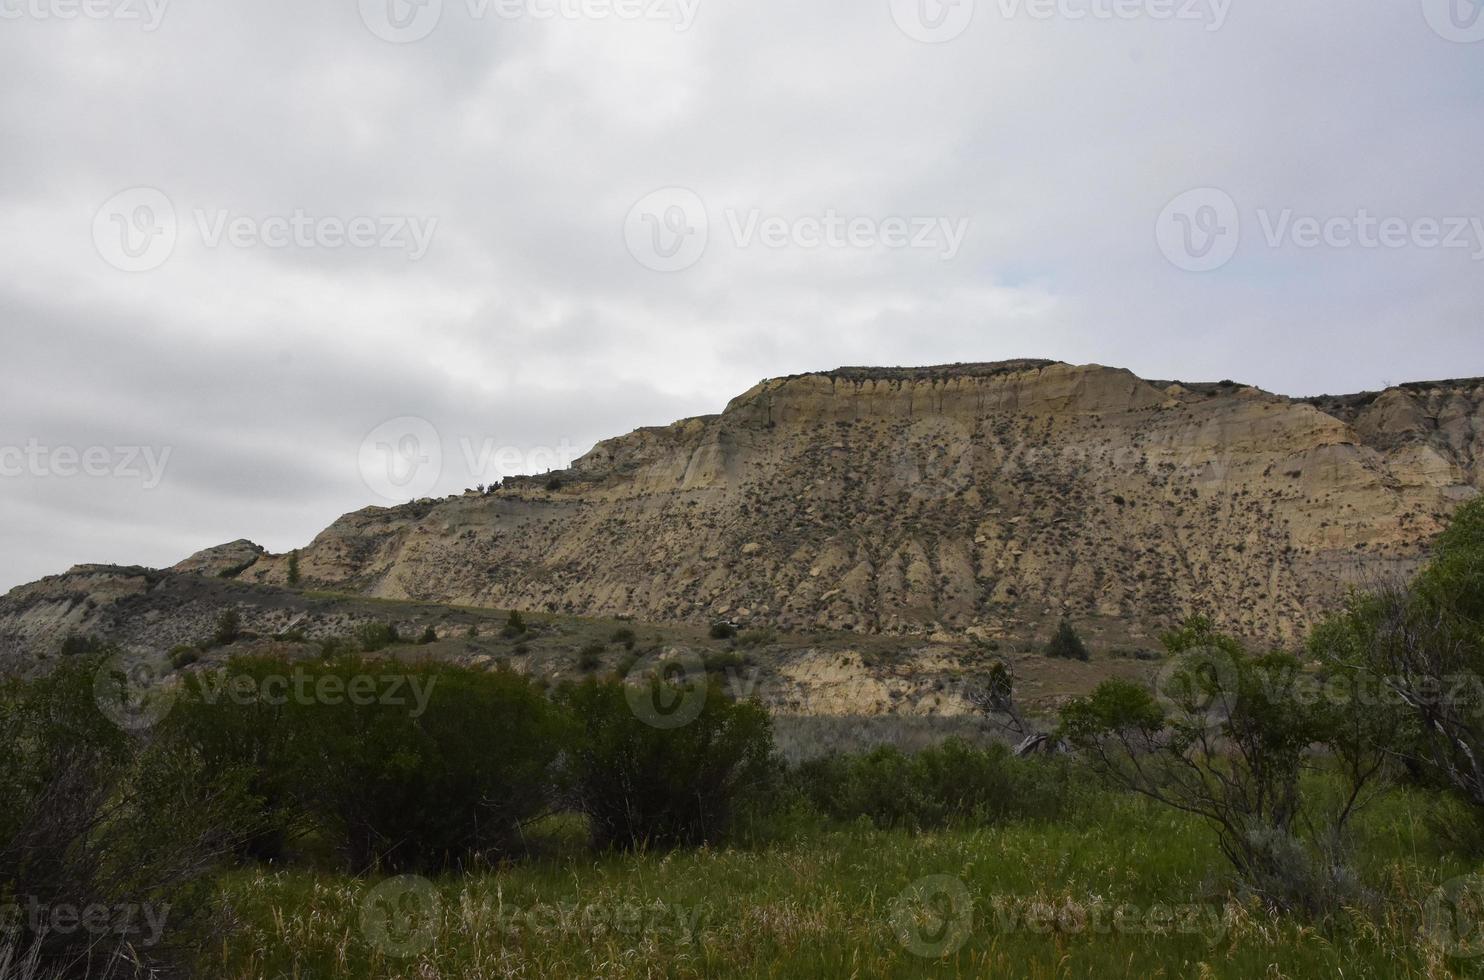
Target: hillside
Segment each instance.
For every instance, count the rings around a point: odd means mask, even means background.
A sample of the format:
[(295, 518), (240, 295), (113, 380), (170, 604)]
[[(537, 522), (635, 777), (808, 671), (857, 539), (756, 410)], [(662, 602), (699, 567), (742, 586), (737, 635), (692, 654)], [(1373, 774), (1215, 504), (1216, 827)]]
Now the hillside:
[[(511, 480), (494, 492), (359, 511), (337, 520), (300, 553), (305, 582), (375, 596), (691, 622), (723, 617), (745, 624), (893, 633), (965, 631), (998, 637), (1042, 630), (1062, 615), (1128, 628), (1134, 640), (1188, 611), (1207, 610), (1225, 626), (1258, 639), (1291, 639), (1355, 581), (1411, 571), (1452, 508), (1484, 486), (1484, 380), (1409, 385), (1377, 394), (1296, 400), (1239, 385), (1144, 381), (1125, 370), (1039, 361), (913, 369), (850, 368), (765, 381), (732, 401), (723, 412), (601, 442), (549, 491), (546, 478)], [(251, 582), (286, 583), (286, 558), (263, 555), (241, 574)]]

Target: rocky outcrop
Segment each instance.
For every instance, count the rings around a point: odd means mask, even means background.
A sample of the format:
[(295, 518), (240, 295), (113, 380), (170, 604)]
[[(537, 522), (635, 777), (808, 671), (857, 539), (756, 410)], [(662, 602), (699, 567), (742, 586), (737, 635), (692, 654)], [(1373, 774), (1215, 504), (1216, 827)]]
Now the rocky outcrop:
[[(789, 629), (830, 628), (899, 633), (1036, 634), (1061, 616), (1126, 626), (1135, 639), (1195, 610), (1255, 639), (1292, 640), (1352, 584), (1413, 571), (1454, 507), (1480, 489), (1484, 381), (1409, 385), (1376, 395), (1295, 400), (1239, 385), (1144, 381), (1125, 370), (1039, 361), (915, 369), (850, 368), (765, 381), (732, 401), (721, 414), (643, 430), (601, 443), (549, 488), (546, 478), (509, 481), (495, 493), (358, 511), (337, 521), (299, 553), (304, 583), (384, 597), (700, 623), (716, 617)], [(240, 574), (244, 581), (284, 584), (288, 559), (263, 555)]]

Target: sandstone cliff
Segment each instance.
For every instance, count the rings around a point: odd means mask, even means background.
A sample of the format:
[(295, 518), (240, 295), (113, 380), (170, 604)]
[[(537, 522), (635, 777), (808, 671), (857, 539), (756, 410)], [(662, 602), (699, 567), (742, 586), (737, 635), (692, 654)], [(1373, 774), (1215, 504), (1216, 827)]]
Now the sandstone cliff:
[[(1290, 640), (1355, 582), (1411, 572), (1455, 505), (1484, 488), (1484, 379), (1408, 385), (1373, 394), (1295, 400), (1239, 385), (1144, 381), (1125, 370), (1039, 361), (913, 369), (851, 368), (766, 381), (733, 400), (722, 414), (637, 431), (599, 444), (550, 490), (543, 480), (510, 480), (496, 492), (363, 510), (339, 519), (299, 553), (303, 584), (382, 597), (701, 623), (717, 616), (745, 624), (900, 633), (1034, 634), (1065, 613), (1096, 624), (1123, 624), (1135, 638), (1196, 610), (1252, 638)], [(263, 555), (240, 574), (248, 582), (286, 583), (287, 557)], [(194, 560), (206, 567), (253, 556), (240, 544)]]

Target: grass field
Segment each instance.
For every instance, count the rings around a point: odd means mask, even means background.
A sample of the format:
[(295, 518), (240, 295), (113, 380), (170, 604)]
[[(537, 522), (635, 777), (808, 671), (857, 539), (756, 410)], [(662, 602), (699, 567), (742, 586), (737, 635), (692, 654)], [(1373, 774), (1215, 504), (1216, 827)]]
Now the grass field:
[(1358, 825), (1356, 866), (1377, 900), (1320, 924), (1269, 915), (1234, 894), (1211, 836), (1198, 820), (1125, 796), (1088, 792), (1067, 820), (918, 834), (879, 831), (865, 824), (828, 828), (803, 815), (769, 829), (768, 841), (730, 849), (596, 858), (583, 854), (575, 825), (548, 827), (544, 856), (496, 872), (440, 879), (355, 880), (306, 872), (240, 872), (223, 879), (222, 895), (237, 925), (232, 937), (206, 952), (202, 973), (234, 980), (266, 978), (707, 977), (953, 977), (1106, 978), (1193, 977), (1440, 977), (1484, 975), (1484, 959), (1449, 953), (1484, 953), (1468, 903), (1438, 901), (1438, 886), (1474, 870), (1477, 864), (1451, 852), (1426, 829), (1437, 798), (1396, 791), (1374, 804)]

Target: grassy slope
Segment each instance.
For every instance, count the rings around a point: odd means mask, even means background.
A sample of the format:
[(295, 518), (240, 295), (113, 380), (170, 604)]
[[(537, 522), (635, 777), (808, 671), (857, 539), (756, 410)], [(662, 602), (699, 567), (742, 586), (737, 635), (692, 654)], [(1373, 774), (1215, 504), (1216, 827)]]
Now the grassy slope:
[[(594, 859), (575, 849), (495, 873), (438, 882), (443, 914), (424, 953), (403, 959), (380, 956), (368, 942), (361, 918), (372, 883), (305, 873), (240, 872), (225, 881), (225, 894), (245, 929), (224, 948), (211, 952), (205, 973), (233, 980), (274, 976), (323, 978), (648, 977), (1138, 977), (1433, 977), (1478, 975), (1480, 962), (1432, 957), (1416, 935), (1423, 904), (1436, 885), (1470, 869), (1468, 862), (1443, 852), (1424, 828), (1424, 816), (1437, 800), (1396, 792), (1366, 813), (1361, 826), (1360, 871), (1387, 899), (1375, 924), (1356, 919), (1318, 929), (1242, 908), (1223, 899), (1222, 861), (1201, 823), (1128, 797), (1090, 796), (1078, 817), (1053, 825), (1024, 824), (919, 835), (854, 827), (823, 830), (806, 826), (765, 847)], [(894, 933), (893, 903), (908, 885), (930, 874), (961, 880), (974, 902), (966, 940), (954, 954), (937, 959), (914, 955)], [(1035, 898), (1052, 903), (1190, 907), (1201, 929), (1163, 935), (1034, 929), (1012, 924), (1021, 901)]]

